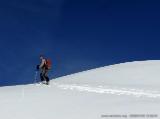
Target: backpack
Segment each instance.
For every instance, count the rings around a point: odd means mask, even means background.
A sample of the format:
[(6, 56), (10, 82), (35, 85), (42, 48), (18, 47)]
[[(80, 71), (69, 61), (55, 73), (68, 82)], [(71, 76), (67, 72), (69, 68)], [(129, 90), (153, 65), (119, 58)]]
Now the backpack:
[(50, 59), (46, 59), (46, 65), (47, 69), (51, 69), (52, 63)]

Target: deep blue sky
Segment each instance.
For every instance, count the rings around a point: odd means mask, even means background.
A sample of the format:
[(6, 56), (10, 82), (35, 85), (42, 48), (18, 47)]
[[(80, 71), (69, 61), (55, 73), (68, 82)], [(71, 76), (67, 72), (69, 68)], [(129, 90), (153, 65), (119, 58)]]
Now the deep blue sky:
[(43, 54), (52, 59), (53, 64), (53, 68), (49, 75), (53, 78), (77, 72), (85, 70), (122, 62), (138, 60), (151, 60), (149, 59), (160, 60), (160, 2), (157, 0), (104, 0), (5, 0), (0, 2), (0, 56), (1, 54), (0, 63), (0, 85), (9, 85), (25, 83), (31, 83), (34, 79), (35, 67), (39, 62), (39, 54)]

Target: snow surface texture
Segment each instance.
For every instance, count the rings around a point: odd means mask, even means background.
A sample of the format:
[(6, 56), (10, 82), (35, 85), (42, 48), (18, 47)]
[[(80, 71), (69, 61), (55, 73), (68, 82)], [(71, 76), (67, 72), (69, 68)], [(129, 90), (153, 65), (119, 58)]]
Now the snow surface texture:
[(111, 117), (118, 119), (129, 118), (133, 119), (132, 114), (142, 115), (137, 119), (144, 119), (144, 115), (147, 116), (152, 116), (152, 119), (158, 119), (160, 115), (160, 61), (143, 61), (139, 62), (135, 62), (113, 65), (109, 66), (86, 71), (79, 73), (66, 76), (52, 80), (50, 86), (42, 85), (32, 85), (34, 84), (27, 85), (4, 87), (0, 87), (0, 115), (1, 119), (103, 119), (112, 119), (108, 117), (106, 117), (115, 115), (117, 117)]

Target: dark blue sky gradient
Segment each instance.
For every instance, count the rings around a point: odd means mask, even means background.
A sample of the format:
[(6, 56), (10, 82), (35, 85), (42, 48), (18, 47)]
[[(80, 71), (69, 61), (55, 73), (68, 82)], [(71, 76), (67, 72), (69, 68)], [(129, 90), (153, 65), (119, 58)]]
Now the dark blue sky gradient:
[(160, 59), (160, 34), (159, 36), (160, 28), (160, 2), (152, 0), (146, 1), (148, 0), (22, 0), (6, 0), (4, 1), (0, 1), (0, 45), (1, 49), (0, 52), (1, 56), (0, 61), (0, 85), (10, 85), (27, 83), (31, 83), (34, 79), (35, 67), (39, 62), (39, 54), (43, 54), (52, 59), (53, 64), (53, 68), (49, 76), (53, 78), (85, 70), (118, 63), (137, 60), (156, 60)]

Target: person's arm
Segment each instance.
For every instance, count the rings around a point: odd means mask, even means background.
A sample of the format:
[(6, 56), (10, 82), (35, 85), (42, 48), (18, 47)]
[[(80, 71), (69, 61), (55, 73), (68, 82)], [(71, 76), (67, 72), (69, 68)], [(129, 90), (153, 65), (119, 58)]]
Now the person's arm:
[(39, 67), (40, 68), (42, 68), (45, 64), (45, 59), (43, 59)]

